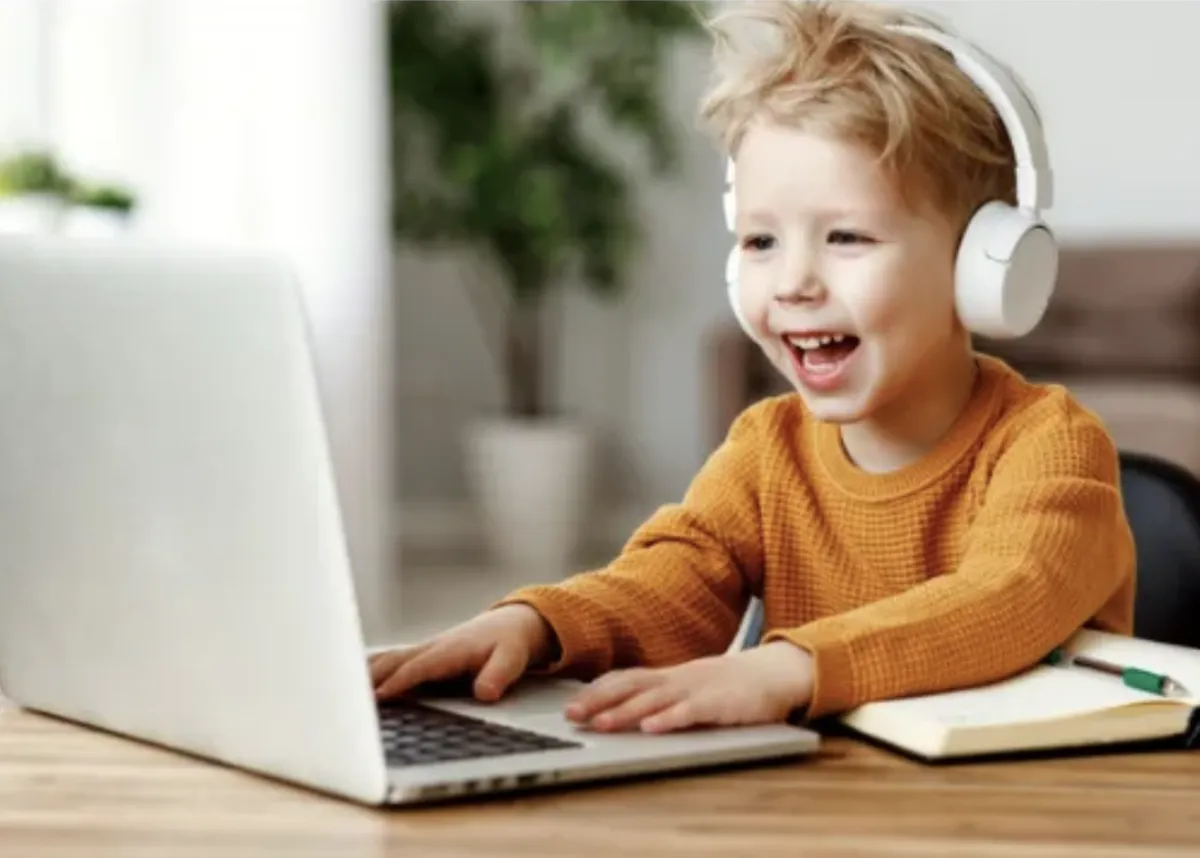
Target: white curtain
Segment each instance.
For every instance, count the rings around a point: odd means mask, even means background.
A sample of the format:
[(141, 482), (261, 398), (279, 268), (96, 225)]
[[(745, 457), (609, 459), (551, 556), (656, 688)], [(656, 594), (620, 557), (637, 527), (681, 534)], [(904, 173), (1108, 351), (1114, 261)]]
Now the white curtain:
[(32, 141), (52, 143), (69, 168), (96, 178), (129, 183), (140, 199), (136, 230), (168, 241), (271, 248), (287, 256), (300, 274), (311, 314), (352, 555), (368, 639), (380, 636), (393, 598), (392, 519), (391, 292), (383, 5), (373, 0), (5, 0), (0, 5), (0, 76), (9, 95), (0, 96), (0, 148)]

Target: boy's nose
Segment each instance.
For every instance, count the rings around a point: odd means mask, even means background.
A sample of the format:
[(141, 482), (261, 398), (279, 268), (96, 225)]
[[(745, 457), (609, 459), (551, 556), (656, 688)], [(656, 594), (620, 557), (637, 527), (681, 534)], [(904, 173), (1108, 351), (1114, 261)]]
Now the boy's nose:
[(775, 301), (782, 304), (792, 304), (817, 300), (824, 295), (824, 288), (819, 278), (811, 272), (807, 272), (801, 275), (783, 278), (775, 290), (774, 295)]

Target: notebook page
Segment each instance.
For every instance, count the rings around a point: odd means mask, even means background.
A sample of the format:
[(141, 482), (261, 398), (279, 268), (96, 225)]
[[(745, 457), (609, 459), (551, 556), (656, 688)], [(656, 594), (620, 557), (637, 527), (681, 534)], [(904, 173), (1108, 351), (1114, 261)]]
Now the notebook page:
[(1069, 647), (1072, 652), (1083, 654), (1127, 667), (1135, 667), (1170, 676), (1186, 687), (1192, 699), (1200, 698), (1200, 651), (1190, 648), (1134, 638), (1126, 636), (1086, 629), (1077, 634)]
[(866, 710), (887, 708), (888, 717), (910, 721), (933, 721), (945, 727), (978, 727), (1054, 719), (1082, 715), (1129, 704), (1162, 702), (1161, 698), (1128, 688), (1118, 679), (1102, 675), (1080, 675), (1077, 668), (1038, 666), (1029, 672), (986, 686), (917, 697), (899, 699), (869, 704), (861, 708)]

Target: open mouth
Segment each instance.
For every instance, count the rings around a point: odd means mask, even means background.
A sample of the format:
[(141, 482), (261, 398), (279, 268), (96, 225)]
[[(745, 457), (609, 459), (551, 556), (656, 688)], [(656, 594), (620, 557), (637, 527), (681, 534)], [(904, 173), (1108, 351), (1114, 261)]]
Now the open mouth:
[(798, 368), (807, 375), (816, 376), (832, 375), (837, 372), (857, 348), (860, 342), (856, 336), (840, 333), (786, 334), (784, 341), (789, 349)]

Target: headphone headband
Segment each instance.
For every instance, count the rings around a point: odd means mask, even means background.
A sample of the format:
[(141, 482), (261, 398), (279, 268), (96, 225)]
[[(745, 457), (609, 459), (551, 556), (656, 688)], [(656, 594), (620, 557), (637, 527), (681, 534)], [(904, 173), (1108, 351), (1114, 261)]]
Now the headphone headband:
[(1002, 120), (1013, 147), (1016, 161), (1017, 206), (1035, 213), (1051, 207), (1053, 199), (1052, 177), (1048, 152), (1039, 117), (1029, 97), (1011, 74), (980, 49), (960, 37), (929, 28), (909, 25), (892, 25), (892, 29), (937, 45), (951, 54), (959, 68), (986, 94)]

